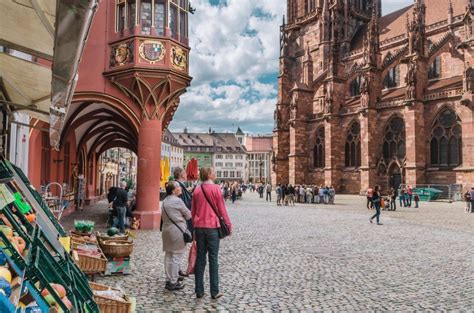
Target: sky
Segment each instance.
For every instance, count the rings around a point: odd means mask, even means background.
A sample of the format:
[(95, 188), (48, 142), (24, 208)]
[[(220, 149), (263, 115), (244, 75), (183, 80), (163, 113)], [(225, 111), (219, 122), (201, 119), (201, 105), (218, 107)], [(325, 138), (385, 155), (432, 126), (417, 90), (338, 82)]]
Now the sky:
[[(217, 132), (235, 132), (238, 126), (246, 133), (259, 134), (271, 134), (273, 127), (273, 113), (277, 99), (277, 86), (279, 47), (279, 27), (282, 22), (282, 17), (286, 12), (286, 0), (191, 0), (191, 6), (196, 9), (195, 13), (189, 16), (190, 61), (190, 74), (193, 78), (191, 85), (181, 99), (179, 107), (170, 126), (171, 131), (182, 132), (185, 126), (189, 132), (206, 132), (210, 127)], [(382, 0), (382, 11), (384, 15), (411, 4), (414, 0)]]

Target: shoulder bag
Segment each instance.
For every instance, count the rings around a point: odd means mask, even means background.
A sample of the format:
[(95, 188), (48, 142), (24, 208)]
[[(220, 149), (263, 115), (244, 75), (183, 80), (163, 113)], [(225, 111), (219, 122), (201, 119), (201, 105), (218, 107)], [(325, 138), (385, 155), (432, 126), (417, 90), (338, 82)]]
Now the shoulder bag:
[(182, 232), (184, 241), (186, 243), (190, 243), (193, 241), (192, 234), (187, 229), (184, 231), (173, 221), (167, 213), (163, 205), (163, 210), (164, 212), (167, 216), (170, 221)]
[(206, 200), (211, 207), (215, 214), (218, 218), (219, 219), (220, 227), (218, 228), (219, 238), (222, 239), (230, 235), (230, 233), (229, 229), (222, 216), (219, 215), (218, 212), (211, 202), (210, 202), (208, 197), (207, 196), (203, 187), (203, 184), (201, 184), (201, 189), (203, 194), (206, 199)]

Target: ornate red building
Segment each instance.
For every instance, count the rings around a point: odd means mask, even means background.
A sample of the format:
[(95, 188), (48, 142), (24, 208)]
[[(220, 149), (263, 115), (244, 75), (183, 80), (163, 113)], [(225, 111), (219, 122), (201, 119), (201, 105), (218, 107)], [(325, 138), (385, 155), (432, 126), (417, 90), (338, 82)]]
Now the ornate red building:
[[(100, 198), (98, 175), (99, 156), (108, 149), (116, 147), (127, 148), (138, 155), (137, 182), (137, 214), (141, 221), (142, 228), (147, 229), (159, 227), (160, 160), (162, 131), (168, 126), (179, 103), (179, 99), (191, 82), (188, 69), (189, 52), (188, 39), (188, 15), (190, 8), (188, 0), (102, 0), (95, 15), (79, 67), (79, 78), (70, 108), (63, 120), (64, 127), (51, 142), (58, 141), (58, 151), (49, 150), (49, 135), (35, 129), (30, 139), (30, 177), (37, 186), (51, 181), (70, 182), (77, 176), (84, 177), (86, 183), (85, 194), (87, 202), (93, 202)], [(51, 125), (51, 129), (61, 129), (60, 125)]]
[(381, 0), (288, 0), (288, 21), (281, 26), (281, 51), (278, 101), (275, 113), (274, 146), (274, 182), (298, 184), (328, 184), (343, 192), (359, 193), (378, 183), (383, 189), (403, 183), (412, 185), (430, 183), (474, 185), (474, 105), (473, 101), (474, 81), (474, 36), (473, 25), (474, 5), (468, 0), (416, 0), (414, 4), (381, 17)]

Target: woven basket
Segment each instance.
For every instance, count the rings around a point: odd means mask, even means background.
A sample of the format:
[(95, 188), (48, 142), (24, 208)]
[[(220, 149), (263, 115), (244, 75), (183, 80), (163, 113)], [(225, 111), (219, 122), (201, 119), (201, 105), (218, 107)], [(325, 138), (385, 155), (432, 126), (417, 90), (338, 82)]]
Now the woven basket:
[(101, 233), (97, 232), (96, 234), (97, 240), (101, 241), (116, 240), (127, 240), (129, 239), (129, 235), (127, 234), (113, 236), (109, 236), (105, 233)]
[(99, 257), (90, 256), (81, 254), (78, 253), (78, 259), (77, 263), (80, 269), (86, 274), (90, 274), (105, 273), (107, 264), (107, 259), (102, 252)]
[[(102, 250), (107, 257), (126, 257), (131, 255), (133, 251), (133, 245), (134, 247), (133, 241), (123, 240), (109, 240), (105, 241), (99, 241), (99, 244)], [(117, 244), (112, 244), (115, 243)]]
[[(94, 298), (99, 308), (101, 313), (130, 313), (131, 311), (132, 304), (129, 300), (127, 296), (124, 296), (123, 302), (116, 299), (109, 298), (106, 296), (100, 295), (94, 295)], [(111, 290), (118, 290), (118, 289), (99, 284), (91, 282), (89, 282), (90, 286), (92, 290), (100, 291)]]

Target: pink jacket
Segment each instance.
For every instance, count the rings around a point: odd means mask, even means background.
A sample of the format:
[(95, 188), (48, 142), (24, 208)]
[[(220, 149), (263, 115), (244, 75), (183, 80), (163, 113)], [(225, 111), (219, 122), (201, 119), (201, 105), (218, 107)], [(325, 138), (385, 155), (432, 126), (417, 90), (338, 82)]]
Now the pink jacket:
[(192, 208), (191, 212), (193, 225), (194, 228), (219, 228), (220, 226), (219, 220), (203, 194), (201, 189), (203, 185), (207, 196), (217, 210), (219, 215), (222, 217), (232, 233), (232, 225), (228, 215), (222, 194), (219, 185), (208, 183), (206, 182), (195, 188), (192, 199)]

